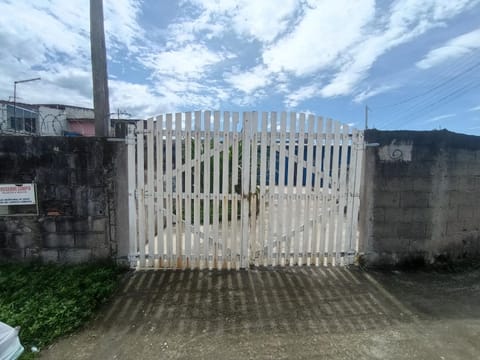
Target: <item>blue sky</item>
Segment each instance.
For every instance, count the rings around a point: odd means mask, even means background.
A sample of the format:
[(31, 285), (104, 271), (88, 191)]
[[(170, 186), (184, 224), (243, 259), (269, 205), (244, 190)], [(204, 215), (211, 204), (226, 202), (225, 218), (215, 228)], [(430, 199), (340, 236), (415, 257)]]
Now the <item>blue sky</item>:
[[(188, 1), (146, 0), (104, 0), (111, 111), (119, 109), (139, 118), (167, 112), (199, 110), (260, 111), (288, 111), (307, 112), (328, 117), (363, 128), (366, 104), (369, 108), (369, 126), (383, 129), (442, 129), (480, 135), (480, 0), (400, 0), (396, 1), (348, 0), (321, 1), (305, 0), (192, 0)], [(13, 95), (13, 81), (40, 76), (43, 80), (18, 85), (18, 101), (37, 103), (59, 103), (92, 107), (89, 30), (89, 0), (0, 0), (0, 79), (0, 98), (7, 99)]]

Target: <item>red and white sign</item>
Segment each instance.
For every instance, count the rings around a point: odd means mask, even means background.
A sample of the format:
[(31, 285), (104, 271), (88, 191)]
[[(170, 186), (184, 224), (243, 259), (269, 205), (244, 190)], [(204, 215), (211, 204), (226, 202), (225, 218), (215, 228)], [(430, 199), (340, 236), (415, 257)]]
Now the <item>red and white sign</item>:
[(0, 184), (0, 205), (32, 205), (36, 203), (35, 196), (35, 188), (34, 184)]

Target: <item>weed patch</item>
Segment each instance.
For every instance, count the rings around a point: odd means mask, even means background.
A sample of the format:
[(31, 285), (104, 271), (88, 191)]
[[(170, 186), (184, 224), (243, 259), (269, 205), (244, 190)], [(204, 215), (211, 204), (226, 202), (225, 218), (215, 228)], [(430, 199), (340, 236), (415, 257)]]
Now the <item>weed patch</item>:
[[(27, 350), (34, 346), (41, 348), (50, 343), (56, 338), (68, 333), (77, 328), (88, 319), (99, 305), (109, 298), (117, 286), (120, 271), (116, 266), (109, 264), (58, 265), (50, 264), (0, 264), (0, 320), (12, 326), (21, 326), (20, 337), (22, 343)], [(27, 352), (26, 357), (30, 357)]]

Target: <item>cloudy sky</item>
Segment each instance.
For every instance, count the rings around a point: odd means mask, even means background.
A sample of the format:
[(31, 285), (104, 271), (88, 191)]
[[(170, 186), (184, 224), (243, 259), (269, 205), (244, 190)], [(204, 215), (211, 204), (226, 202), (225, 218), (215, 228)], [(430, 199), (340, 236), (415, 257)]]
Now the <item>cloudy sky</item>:
[[(354, 0), (179, 0), (104, 0), (111, 111), (124, 110), (138, 118), (165, 112), (199, 110), (262, 111), (283, 110), (316, 113), (363, 128), (366, 104), (369, 108), (369, 126), (384, 129), (443, 129), (480, 135), (480, 0)], [(43, 80), (17, 85), (18, 101), (36, 103), (60, 103), (92, 107), (88, 0), (0, 0), (0, 99), (13, 97), (13, 82), (39, 76)]]

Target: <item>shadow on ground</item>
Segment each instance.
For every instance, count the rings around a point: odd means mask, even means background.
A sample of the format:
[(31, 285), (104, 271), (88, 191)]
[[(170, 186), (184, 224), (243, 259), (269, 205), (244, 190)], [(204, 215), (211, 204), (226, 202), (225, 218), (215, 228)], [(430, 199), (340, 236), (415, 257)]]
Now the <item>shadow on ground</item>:
[(423, 359), (480, 358), (480, 270), (459, 274), (380, 272), (365, 272), (355, 268), (328, 268), (294, 267), (282, 269), (258, 269), (238, 272), (194, 271), (139, 271), (128, 274), (116, 296), (85, 329), (76, 334), (61, 340), (42, 353), (43, 359), (158, 359), (284, 359), (288, 358), (363, 359)]

